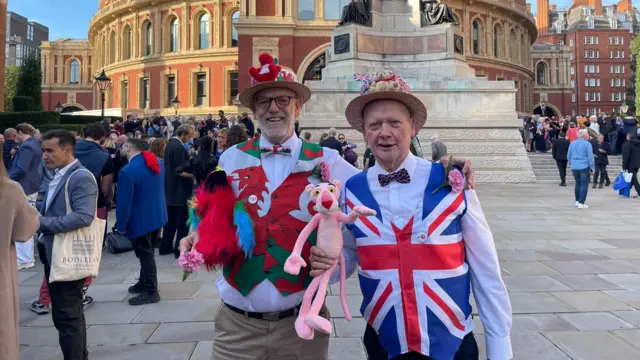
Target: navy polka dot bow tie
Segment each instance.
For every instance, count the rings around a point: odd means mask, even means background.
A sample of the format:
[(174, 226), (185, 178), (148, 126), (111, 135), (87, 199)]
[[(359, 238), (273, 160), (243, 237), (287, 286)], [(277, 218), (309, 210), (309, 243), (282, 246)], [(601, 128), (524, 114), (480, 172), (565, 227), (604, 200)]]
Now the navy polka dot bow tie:
[(387, 186), (390, 182), (395, 181), (402, 184), (406, 184), (410, 183), (410, 176), (407, 170), (403, 168), (400, 170), (391, 174), (386, 175), (380, 174), (378, 176), (379, 184), (383, 187)]

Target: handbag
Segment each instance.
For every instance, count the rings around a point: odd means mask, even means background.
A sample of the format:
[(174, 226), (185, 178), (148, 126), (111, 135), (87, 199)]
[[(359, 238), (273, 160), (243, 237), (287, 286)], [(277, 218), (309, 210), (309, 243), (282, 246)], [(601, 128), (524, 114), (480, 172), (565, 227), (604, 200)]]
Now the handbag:
[[(98, 218), (96, 209), (93, 221), (89, 226), (64, 233), (56, 233), (54, 237), (51, 262), (51, 269), (49, 282), (64, 282), (80, 280), (90, 276), (95, 277), (98, 275), (102, 253), (102, 242), (106, 221)], [(69, 197), (69, 179), (76, 173), (80, 171), (85, 171), (91, 175), (91, 179), (95, 182), (93, 174), (86, 169), (79, 169), (70, 175), (65, 185), (66, 215), (72, 213)]]
[(109, 252), (113, 254), (117, 254), (132, 251), (133, 249), (132, 243), (130, 239), (129, 239), (124, 235), (116, 231), (112, 231), (106, 235), (105, 242), (105, 247)]

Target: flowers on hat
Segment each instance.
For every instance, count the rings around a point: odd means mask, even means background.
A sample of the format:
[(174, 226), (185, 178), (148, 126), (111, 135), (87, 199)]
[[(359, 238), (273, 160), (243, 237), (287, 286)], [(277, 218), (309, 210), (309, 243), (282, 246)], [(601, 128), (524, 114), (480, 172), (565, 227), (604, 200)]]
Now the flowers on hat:
[(384, 70), (376, 73), (373, 77), (363, 74), (354, 74), (353, 79), (360, 82), (364, 82), (360, 90), (361, 95), (377, 92), (384, 91), (402, 92), (407, 93), (413, 93), (407, 83), (398, 76), (389, 70)]

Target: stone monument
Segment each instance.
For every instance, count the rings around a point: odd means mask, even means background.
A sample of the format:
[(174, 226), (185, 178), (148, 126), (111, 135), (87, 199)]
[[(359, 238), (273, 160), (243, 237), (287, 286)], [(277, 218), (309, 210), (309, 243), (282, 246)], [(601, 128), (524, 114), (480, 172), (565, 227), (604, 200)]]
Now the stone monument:
[(475, 167), (477, 182), (534, 182), (535, 178), (518, 129), (520, 124), (515, 109), (515, 87), (513, 81), (490, 81), (485, 78), (476, 78), (474, 70), (468, 66), (465, 58), (463, 33), (452, 23), (425, 25), (421, 6), (422, 0), (368, 0), (371, 16), (371, 26), (347, 23), (334, 29), (331, 46), (326, 53), (327, 66), (322, 70), (322, 80), (306, 82), (312, 92), (312, 97), (303, 110), (301, 127), (317, 135), (332, 127), (346, 134), (348, 141), (357, 143), (360, 163), (365, 147), (361, 134), (349, 128), (344, 113), (347, 104), (358, 95), (362, 83), (354, 80), (354, 74), (374, 74), (387, 68), (403, 78), (427, 107), (428, 120), (418, 136), (426, 159), (431, 159), (430, 138), (436, 134), (447, 146), (450, 155), (470, 159)]

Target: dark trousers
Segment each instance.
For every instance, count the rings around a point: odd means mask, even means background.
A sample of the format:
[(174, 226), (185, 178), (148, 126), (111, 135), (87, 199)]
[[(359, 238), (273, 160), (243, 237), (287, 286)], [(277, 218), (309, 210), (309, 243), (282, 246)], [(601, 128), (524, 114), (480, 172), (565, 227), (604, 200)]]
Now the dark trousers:
[(567, 160), (556, 160), (557, 168), (558, 166), (559, 174), (561, 179), (561, 183), (564, 184), (566, 183), (566, 176)]
[(157, 282), (157, 269), (154, 255), (155, 251), (154, 245), (157, 238), (158, 231), (156, 230), (142, 236), (131, 240), (134, 252), (137, 258), (139, 259), (141, 268), (138, 283), (144, 291), (152, 295), (157, 293), (158, 289)]
[(631, 185), (634, 187), (638, 195), (640, 196), (640, 183), (638, 179), (638, 173), (639, 169), (629, 169), (629, 171), (632, 175)]
[[(168, 221), (164, 227), (162, 243), (159, 251), (164, 254), (170, 253), (176, 251), (180, 240), (188, 235), (188, 228), (186, 223), (188, 219), (188, 209), (186, 205), (184, 206), (168, 206)], [(174, 238), (178, 238), (174, 243)]]
[[(51, 307), (52, 319), (55, 327), (59, 333), (59, 342), (63, 355), (64, 360), (87, 360), (88, 356), (86, 334), (86, 325), (83, 306), (83, 287), (86, 279), (66, 282), (54, 282), (48, 284), (51, 301)], [(47, 262), (45, 265), (45, 277), (49, 283), (50, 267)]]
[(607, 165), (596, 165), (595, 167), (595, 171), (593, 181), (594, 188), (597, 183), (599, 178), (599, 185), (603, 185), (606, 180), (607, 185), (611, 182), (608, 175), (607, 169)]
[[(374, 329), (368, 324), (364, 336), (363, 341), (369, 360), (388, 360), (388, 354), (382, 345)], [(453, 360), (479, 360), (479, 350), (475, 339), (472, 333), (468, 333), (464, 338)], [(393, 358), (393, 360), (437, 360), (425, 355), (414, 352), (409, 352)]]
[(575, 200), (581, 204), (585, 203), (588, 192), (588, 188), (590, 179), (590, 175), (589, 170), (591, 170), (587, 168), (582, 170), (572, 170), (573, 175), (575, 179)]

